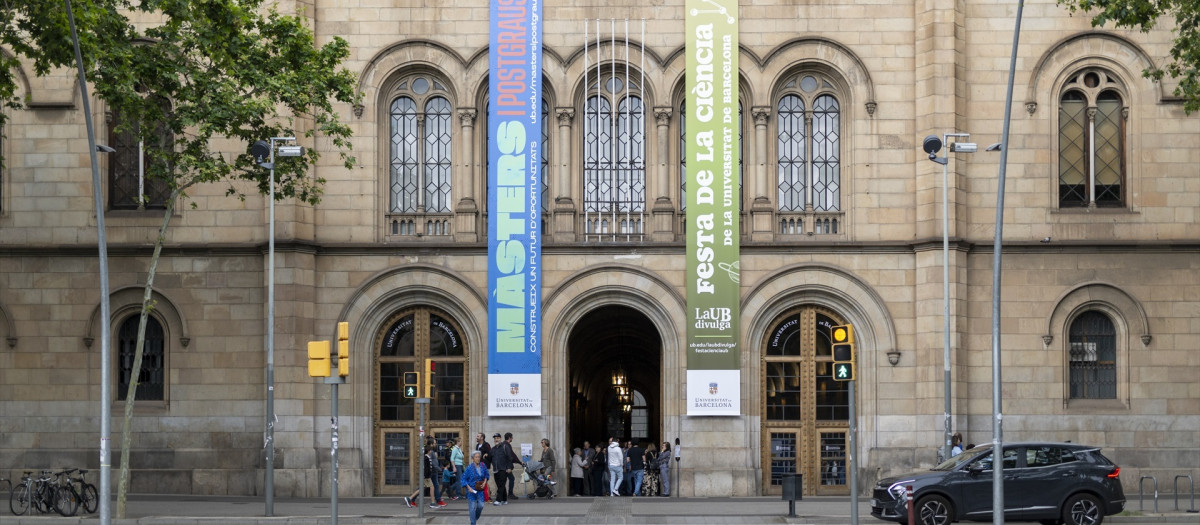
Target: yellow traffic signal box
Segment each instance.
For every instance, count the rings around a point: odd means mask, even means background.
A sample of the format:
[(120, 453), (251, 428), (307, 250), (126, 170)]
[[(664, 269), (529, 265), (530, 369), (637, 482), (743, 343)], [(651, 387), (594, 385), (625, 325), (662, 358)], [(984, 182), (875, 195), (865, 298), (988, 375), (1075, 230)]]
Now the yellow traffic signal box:
[(348, 322), (339, 322), (337, 325), (338, 341), (338, 375), (343, 378), (349, 376), (349, 360), (350, 356), (349, 347), (349, 335)]
[(835, 381), (855, 381), (856, 355), (853, 330), (852, 324), (832, 326), (830, 331), (832, 344), (832, 352), (834, 361), (832, 374)]
[(432, 398), (433, 381), (433, 377), (435, 374), (436, 363), (431, 359), (424, 359), (424, 398)]
[(308, 368), (310, 377), (329, 377), (331, 373), (330, 348), (329, 341), (310, 341), (308, 344)]

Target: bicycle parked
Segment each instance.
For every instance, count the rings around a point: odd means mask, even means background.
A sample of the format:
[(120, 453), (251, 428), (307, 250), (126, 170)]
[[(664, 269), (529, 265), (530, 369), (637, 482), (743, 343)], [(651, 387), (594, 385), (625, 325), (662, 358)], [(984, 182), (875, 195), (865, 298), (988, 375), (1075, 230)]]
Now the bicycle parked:
[(80, 474), (76, 477), (72, 477), (70, 480), (76, 491), (80, 505), (86, 513), (94, 513), (97, 511), (99, 498), (96, 486), (86, 481), (85, 476), (89, 471), (85, 469), (71, 469), (66, 472), (70, 474), (77, 472)]
[(10, 494), (10, 511), (16, 515), (24, 515), (32, 509), (38, 513), (56, 512), (65, 517), (74, 516), (81, 504), (81, 499), (74, 487), (75, 480), (68, 477), (75, 469), (53, 473), (49, 470), (42, 470), (40, 476), (35, 478), (32, 471), (25, 471), (20, 483), (12, 487)]

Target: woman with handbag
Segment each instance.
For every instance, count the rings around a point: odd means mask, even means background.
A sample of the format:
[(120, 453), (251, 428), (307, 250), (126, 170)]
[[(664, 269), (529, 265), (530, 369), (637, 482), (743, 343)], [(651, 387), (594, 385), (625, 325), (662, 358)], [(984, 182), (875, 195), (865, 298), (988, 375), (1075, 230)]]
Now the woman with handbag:
[(468, 506), (468, 513), (471, 525), (475, 525), (481, 514), (484, 506), (484, 490), (490, 477), (488, 468), (481, 463), (481, 454), (478, 450), (471, 455), (471, 463), (463, 469), (461, 477), (461, 487), (465, 489)]

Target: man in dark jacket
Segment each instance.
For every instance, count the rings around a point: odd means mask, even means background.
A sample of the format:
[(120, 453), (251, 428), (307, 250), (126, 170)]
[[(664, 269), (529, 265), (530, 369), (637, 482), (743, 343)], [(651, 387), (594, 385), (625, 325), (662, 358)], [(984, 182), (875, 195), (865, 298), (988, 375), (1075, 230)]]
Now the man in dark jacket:
[(638, 443), (634, 443), (629, 450), (627, 459), (629, 463), (630, 472), (632, 479), (632, 496), (640, 496), (644, 472), (644, 456), (645, 452)]
[(582, 495), (591, 495), (592, 491), (591, 474), (594, 452), (591, 447), (590, 442), (584, 441), (582, 449), (582, 460), (584, 464), (583, 475), (583, 486)]

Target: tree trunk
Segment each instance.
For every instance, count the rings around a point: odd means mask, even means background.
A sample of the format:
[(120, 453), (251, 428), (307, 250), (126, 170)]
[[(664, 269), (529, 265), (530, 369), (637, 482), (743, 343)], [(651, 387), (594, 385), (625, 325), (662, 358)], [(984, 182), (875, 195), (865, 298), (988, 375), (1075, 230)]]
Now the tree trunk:
[(165, 235), (177, 200), (180, 197), (183, 187), (172, 192), (166, 203), (166, 210), (156, 240), (146, 279), (140, 316), (134, 358), (131, 369), (124, 410), (121, 445), (121, 459), (117, 492), (117, 503), (114, 518), (124, 519), (128, 487), (130, 464), (131, 426), (139, 377), (142, 364), (147, 318), (153, 307), (151, 300), (156, 269), (165, 239)]

